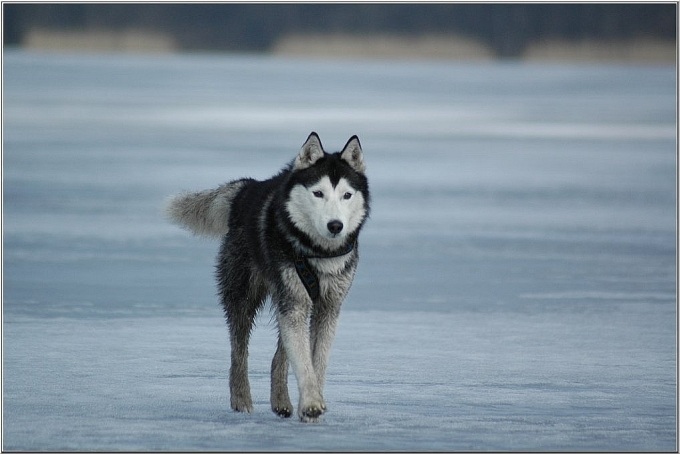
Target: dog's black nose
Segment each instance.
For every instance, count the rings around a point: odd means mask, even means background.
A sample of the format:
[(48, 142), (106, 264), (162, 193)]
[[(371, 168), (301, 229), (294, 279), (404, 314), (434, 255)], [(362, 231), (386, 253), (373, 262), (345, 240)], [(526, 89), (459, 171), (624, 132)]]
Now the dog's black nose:
[(330, 232), (335, 235), (341, 232), (343, 228), (343, 224), (341, 221), (337, 220), (333, 220), (333, 221), (328, 222), (327, 227)]

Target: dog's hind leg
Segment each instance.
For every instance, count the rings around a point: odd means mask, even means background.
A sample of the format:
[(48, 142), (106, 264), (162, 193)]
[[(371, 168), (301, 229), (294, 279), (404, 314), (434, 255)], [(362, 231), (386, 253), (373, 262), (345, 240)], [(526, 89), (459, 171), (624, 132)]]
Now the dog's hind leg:
[(299, 397), (298, 415), (303, 422), (314, 422), (325, 410), (325, 405), (312, 364), (310, 341), (309, 320), (309, 315), (311, 311), (311, 301), (300, 283), (299, 297), (294, 299), (290, 296), (284, 300), (278, 298), (275, 302), (277, 309), (277, 318), (280, 336), (287, 356), (290, 361), (298, 383)]
[[(248, 346), (250, 335), (256, 314), (256, 310), (247, 310), (241, 313), (228, 315), (228, 321), (230, 334), (231, 348), (230, 389), (230, 396), (231, 408), (236, 411), (250, 413), (253, 409), (253, 405), (250, 390), (248, 375)], [(250, 309), (246, 303), (244, 309)]]
[(289, 397), (287, 380), (288, 378), (288, 360), (283, 342), (279, 336), (276, 352), (272, 361), (271, 372), (271, 408), (276, 414), (282, 417), (287, 418), (291, 416), (293, 408)]
[(312, 357), (313, 366), (315, 371), (321, 392), (323, 393), (326, 372), (331, 346), (333, 341), (341, 307), (351, 285), (355, 267), (349, 269), (348, 273), (341, 276), (336, 276), (326, 280), (322, 280), (323, 293), (321, 299), (315, 304), (311, 315), (310, 326)]
[(248, 377), (248, 345), (257, 312), (264, 302), (265, 294), (265, 289), (260, 279), (251, 273), (248, 267), (243, 265), (248, 261), (243, 259), (237, 243), (224, 241), (217, 267), (217, 273), (222, 302), (229, 329), (231, 349), (230, 386), (230, 400), (232, 410), (251, 413), (253, 408)]
[(316, 374), (318, 383), (322, 393), (325, 382), (325, 374), (328, 362), (331, 346), (334, 338), (340, 307), (340, 302), (336, 305), (328, 305), (320, 304), (315, 306), (311, 317), (310, 328), (312, 356), (313, 367)]

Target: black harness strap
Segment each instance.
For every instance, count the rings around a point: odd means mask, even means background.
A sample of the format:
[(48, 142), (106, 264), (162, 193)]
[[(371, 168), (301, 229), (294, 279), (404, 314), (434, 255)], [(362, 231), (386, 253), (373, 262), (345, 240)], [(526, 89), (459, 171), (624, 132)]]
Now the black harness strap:
[(320, 294), (319, 280), (316, 274), (312, 269), (307, 259), (315, 258), (316, 259), (340, 257), (349, 253), (354, 249), (356, 243), (351, 243), (344, 250), (339, 253), (331, 255), (317, 256), (312, 255), (308, 256), (300, 255), (296, 255), (294, 262), (296, 271), (309, 295), (312, 300), (313, 301), (317, 300)]
[(313, 301), (318, 298), (320, 293), (318, 276), (311, 270), (308, 260), (304, 257), (297, 256), (294, 263), (297, 273), (300, 278), (310, 297)]

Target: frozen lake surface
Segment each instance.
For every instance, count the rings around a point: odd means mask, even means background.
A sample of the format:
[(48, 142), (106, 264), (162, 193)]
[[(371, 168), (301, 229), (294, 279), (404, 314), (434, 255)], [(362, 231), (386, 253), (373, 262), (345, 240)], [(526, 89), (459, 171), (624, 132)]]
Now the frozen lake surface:
[[(3, 450), (543, 450), (672, 451), (677, 449), (676, 321), (675, 71), (672, 67), (311, 61), (266, 57), (207, 55), (181, 56), (47, 55), (4, 52), (3, 134)], [(267, 178), (292, 159), (311, 130), (318, 132), (327, 150), (338, 150), (353, 133), (361, 138), (375, 205), (361, 241), (362, 257), (357, 278), (343, 309), (331, 357), (325, 394), (329, 410), (318, 425), (279, 419), (269, 409), (269, 366), (277, 338), (269, 313), (262, 313), (252, 342), (250, 363), (255, 413), (247, 416), (230, 412), (228, 386), (229, 345), (212, 275), (217, 242), (194, 238), (164, 220), (161, 209), (167, 196), (183, 190), (210, 188), (237, 177)], [(295, 380), (291, 375), (292, 402), (297, 402)]]

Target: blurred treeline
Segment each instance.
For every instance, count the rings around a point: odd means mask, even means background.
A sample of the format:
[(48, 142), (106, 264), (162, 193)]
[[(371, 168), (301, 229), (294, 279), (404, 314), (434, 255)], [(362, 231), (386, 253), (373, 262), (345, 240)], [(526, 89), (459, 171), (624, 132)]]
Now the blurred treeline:
[(428, 34), (450, 34), (474, 39), (484, 43), (499, 57), (519, 57), (527, 46), (536, 41), (555, 39), (570, 41), (587, 40), (625, 41), (639, 39), (676, 40), (676, 4), (643, 3), (487, 4), (359, 3), (349, 4), (260, 4), (253, 3), (201, 4), (124, 3), (114, 4), (19, 4), (3, 3), (4, 45), (20, 45), (28, 32), (35, 29), (74, 31), (146, 31), (170, 36), (179, 50), (267, 51), (283, 36), (326, 33), (337, 34), (422, 36)]

